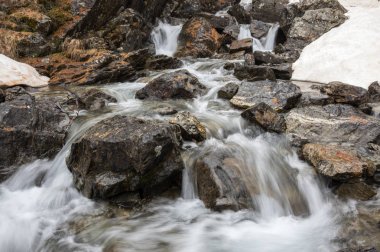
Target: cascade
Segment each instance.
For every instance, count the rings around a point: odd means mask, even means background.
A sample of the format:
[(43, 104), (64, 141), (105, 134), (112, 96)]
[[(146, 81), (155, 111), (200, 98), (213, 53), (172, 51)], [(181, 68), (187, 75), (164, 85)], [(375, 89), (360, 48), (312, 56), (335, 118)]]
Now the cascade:
[(170, 24), (159, 21), (158, 26), (153, 29), (151, 36), (155, 46), (156, 52), (157, 55), (161, 54), (169, 56), (173, 56), (177, 49), (178, 41), (178, 37), (180, 32), (182, 28), (182, 25), (170, 25)]

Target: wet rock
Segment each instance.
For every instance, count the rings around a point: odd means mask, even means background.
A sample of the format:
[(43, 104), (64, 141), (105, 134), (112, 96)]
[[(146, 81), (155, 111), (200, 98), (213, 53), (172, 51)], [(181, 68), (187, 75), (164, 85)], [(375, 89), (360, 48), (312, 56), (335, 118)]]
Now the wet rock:
[(178, 126), (152, 120), (144, 120), (132, 117), (122, 116), (115, 117), (101, 121), (89, 129), (82, 138), (72, 145), (71, 152), (67, 160), (67, 164), (74, 177), (75, 186), (87, 197), (94, 199), (100, 199), (121, 204), (126, 207), (134, 207), (128, 204), (132, 196), (132, 202), (137, 194), (139, 199), (145, 199), (159, 195), (172, 187), (180, 185), (182, 168), (184, 168), (179, 150), (180, 144), (180, 130)]
[(276, 80), (276, 77), (273, 71), (270, 67), (266, 66), (247, 66), (237, 65), (234, 70), (234, 75), (240, 80), (253, 81), (268, 80), (272, 80), (272, 81)]
[(365, 104), (361, 104), (358, 106), (359, 110), (368, 115), (372, 115), (373, 111), (373, 107), (369, 104), (367, 103), (363, 103)]
[(306, 160), (313, 165), (317, 172), (327, 177), (334, 179), (334, 180), (345, 181), (349, 179), (361, 177), (365, 173), (367, 168), (367, 164), (365, 162), (361, 161), (357, 154), (354, 150), (340, 146), (325, 144), (327, 145), (317, 144), (306, 144), (303, 148), (303, 155)]
[(233, 96), (237, 93), (239, 89), (239, 85), (234, 83), (229, 83), (224, 86), (218, 91), (218, 98), (225, 99), (229, 100), (233, 98)]
[(380, 132), (380, 121), (363, 113), (359, 110), (349, 105), (333, 104), (324, 106), (312, 106), (294, 109), (289, 112), (286, 117), (287, 133), (292, 133), (307, 139), (311, 142), (330, 143), (334, 142), (339, 143), (344, 143), (344, 142), (361, 145), (365, 145), (370, 142), (378, 143)]
[(136, 97), (139, 99), (190, 99), (194, 98), (199, 95), (203, 95), (208, 90), (205, 86), (198, 81), (196, 77), (192, 75), (186, 70), (181, 70), (171, 73), (166, 73), (156, 78), (151, 81), (143, 88), (136, 92)]
[(375, 190), (370, 186), (362, 182), (357, 182), (355, 183), (344, 183), (339, 186), (335, 191), (335, 192), (340, 198), (347, 199), (361, 200), (364, 201), (368, 200), (375, 196), (377, 194)]
[(231, 26), (227, 26), (223, 31), (224, 34), (228, 34), (230, 36), (235, 39), (238, 39), (238, 36), (240, 32), (240, 26), (238, 25), (229, 25)]
[(173, 69), (179, 68), (184, 64), (179, 59), (171, 57), (164, 55), (157, 55), (148, 59), (146, 62), (145, 68), (152, 70), (156, 70)]
[(275, 111), (272, 107), (265, 103), (260, 103), (244, 111), (241, 115), (243, 118), (253, 123), (255, 123), (259, 125), (266, 130), (267, 130), (279, 133), (285, 132), (286, 128), (286, 125), (284, 117)]
[(230, 53), (234, 53), (239, 51), (252, 52), (253, 48), (253, 42), (251, 38), (246, 38), (248, 39), (236, 40), (231, 43), (230, 49)]
[(265, 36), (268, 32), (271, 27), (271, 25), (267, 23), (257, 20), (252, 20), (250, 24), (250, 31), (252, 36), (259, 39)]
[(321, 86), (321, 92), (324, 93), (333, 98), (336, 103), (341, 103), (354, 105), (358, 106), (358, 105), (367, 101), (367, 97), (368, 97), (367, 91), (363, 88), (339, 82), (331, 82), (331, 83)]
[(220, 211), (228, 209), (235, 210), (246, 208), (250, 206), (250, 197), (248, 191), (243, 182), (238, 167), (241, 163), (228, 152), (216, 151), (211, 150), (198, 158), (195, 164), (195, 168), (197, 182), (197, 186), (199, 198), (203, 201), (206, 207), (215, 210)]
[(223, 68), (227, 70), (233, 70), (235, 67), (235, 63), (228, 62), (226, 63), (225, 64)]
[(337, 251), (338, 252), (378, 252), (378, 250), (374, 247), (357, 247), (355, 248), (348, 248)]
[(179, 125), (181, 129), (181, 134), (184, 140), (189, 140), (202, 141), (206, 139), (206, 129), (204, 125), (202, 125), (200, 121), (194, 116), (189, 112), (183, 111), (184, 112), (179, 112), (175, 117), (170, 120), (170, 123), (173, 124)]
[(0, 178), (2, 180), (11, 175), (15, 171), (13, 168), (19, 165), (27, 163), (36, 159), (51, 158), (58, 153), (65, 143), (66, 132), (71, 123), (69, 116), (60, 109), (59, 105), (61, 101), (58, 97), (48, 96), (36, 96), (26, 92), (24, 89), (16, 87), (6, 90), (5, 101), (0, 104)]
[(305, 11), (304, 16), (295, 18), (289, 32), (289, 36), (290, 38), (302, 40), (310, 43), (318, 38), (333, 28), (340, 25), (345, 22), (347, 18), (344, 14), (344, 12), (340, 10), (328, 8), (321, 9), (312, 9)]
[(369, 97), (370, 102), (380, 102), (380, 86), (379, 82), (375, 81), (377, 82), (370, 83), (372, 84), (368, 87), (368, 91)]
[(109, 95), (98, 89), (90, 89), (80, 96), (79, 99), (83, 108), (89, 110), (95, 110), (100, 109), (104, 107), (110, 102), (114, 103), (118, 101), (114, 97), (110, 95)]
[(238, 93), (230, 100), (231, 104), (236, 107), (243, 109), (249, 108), (263, 102), (267, 104), (277, 111), (282, 111), (291, 109), (296, 106), (301, 96), (301, 92), (298, 86), (289, 81), (266, 81), (248, 82), (244, 82), (240, 85)]
[(219, 49), (220, 45), (220, 35), (212, 25), (204, 18), (200, 17), (196, 17), (191, 19), (184, 24), (178, 39), (178, 47), (177, 51), (175, 55), (178, 57), (183, 57), (190, 56), (196, 58), (202, 58), (211, 56)]
[(250, 24), (251, 22), (251, 18), (248, 11), (247, 11), (239, 4), (235, 4), (237, 5), (233, 5), (228, 11), (228, 12), (231, 16), (235, 17), (238, 23), (241, 24)]

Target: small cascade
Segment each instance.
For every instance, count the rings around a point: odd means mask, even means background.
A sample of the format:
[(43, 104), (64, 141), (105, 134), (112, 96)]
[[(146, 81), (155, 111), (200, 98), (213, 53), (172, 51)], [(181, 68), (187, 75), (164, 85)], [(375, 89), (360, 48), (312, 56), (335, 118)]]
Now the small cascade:
[(182, 28), (182, 25), (173, 25), (159, 21), (158, 26), (154, 28), (152, 32), (151, 37), (155, 46), (156, 51), (156, 55), (160, 55), (160, 54), (169, 56), (173, 56), (177, 49), (178, 41), (178, 37), (180, 32)]
[(252, 4), (252, 0), (241, 0), (240, 3), (240, 5), (244, 7), (246, 9)]
[(273, 51), (276, 44), (276, 40), (279, 27), (279, 23), (278, 25), (277, 23), (272, 25), (272, 26), (269, 30), (266, 36), (260, 40), (252, 36), (250, 30), (250, 25), (241, 25), (240, 27), (240, 31), (238, 37), (239, 41), (241, 39), (252, 38), (253, 42), (253, 51)]

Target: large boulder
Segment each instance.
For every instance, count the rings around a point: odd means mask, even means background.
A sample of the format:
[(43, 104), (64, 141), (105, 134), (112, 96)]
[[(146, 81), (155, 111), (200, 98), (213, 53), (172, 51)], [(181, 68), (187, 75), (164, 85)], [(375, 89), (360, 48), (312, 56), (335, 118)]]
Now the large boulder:
[(65, 143), (66, 132), (71, 124), (71, 120), (67, 114), (61, 110), (59, 105), (62, 100), (57, 97), (49, 96), (38, 96), (28, 93), (22, 88), (15, 87), (5, 91), (4, 102), (0, 103), (0, 181), (4, 179), (13, 173), (16, 166), (30, 162), (36, 159), (51, 158), (58, 153)]
[(251, 17), (249, 14), (249, 12), (244, 9), (244, 7), (239, 4), (236, 4), (229, 9), (228, 12), (231, 16), (235, 17), (238, 23), (241, 24), (250, 24), (251, 22)]
[(121, 204), (127, 207), (133, 207), (132, 203), (138, 200), (149, 198), (160, 194), (174, 187), (180, 187), (181, 175), (184, 166), (179, 152), (181, 139), (179, 126), (152, 120), (144, 120), (132, 117), (122, 116), (117, 116), (101, 121), (91, 128), (76, 142), (72, 146), (70, 155), (67, 160), (67, 164), (74, 177), (75, 186), (87, 197), (95, 199), (100, 199)]
[(182, 29), (179, 35), (178, 42), (178, 48), (176, 54), (177, 57), (184, 57), (189, 56), (197, 58), (211, 57), (220, 47), (220, 35), (207, 19), (200, 17), (196, 17), (191, 19), (184, 24)]
[(191, 99), (196, 97), (196, 96), (205, 94), (207, 89), (204, 85), (200, 83), (196, 77), (191, 74), (186, 70), (180, 70), (178, 71), (164, 74), (156, 78), (151, 81), (143, 88), (136, 92), (136, 97), (139, 99), (161, 100), (164, 99)]
[(238, 92), (230, 101), (233, 106), (243, 109), (249, 108), (263, 102), (267, 104), (277, 111), (281, 111), (288, 110), (296, 106), (301, 96), (301, 92), (298, 86), (289, 81), (279, 81), (267, 81), (247, 82), (243, 82), (239, 88)]
[(362, 113), (360, 110), (348, 105), (336, 104), (330, 104), (325, 106), (311, 106), (293, 109), (286, 115), (287, 133), (297, 135), (302, 138), (307, 139), (311, 142), (329, 143), (333, 142), (340, 143), (348, 143), (361, 145), (365, 145), (372, 142), (378, 144), (380, 140), (380, 120)]
[(267, 130), (280, 133), (285, 131), (286, 129), (286, 125), (284, 117), (280, 114), (275, 111), (272, 107), (265, 103), (260, 103), (244, 111), (241, 115), (243, 118), (253, 123), (255, 123), (259, 125), (263, 128)]
[(281, 20), (282, 14), (285, 10), (289, 2), (289, 0), (253, 0), (252, 5), (252, 15), (253, 19), (261, 20), (262, 21), (272, 23), (278, 22)]

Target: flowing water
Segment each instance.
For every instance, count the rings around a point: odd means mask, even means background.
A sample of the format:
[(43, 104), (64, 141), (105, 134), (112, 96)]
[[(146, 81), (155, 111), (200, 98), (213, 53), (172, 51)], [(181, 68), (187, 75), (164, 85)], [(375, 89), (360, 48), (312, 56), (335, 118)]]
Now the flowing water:
[(240, 31), (238, 37), (239, 41), (241, 39), (251, 38), (253, 41), (253, 51), (273, 51), (275, 47), (276, 43), (276, 40), (279, 27), (279, 24), (276, 23), (271, 26), (266, 36), (260, 39), (258, 39), (252, 36), (250, 30), (250, 25), (240, 25)]
[[(338, 223), (343, 210), (323, 184), (318, 179), (312, 168), (298, 158), (283, 136), (265, 133), (244, 121), (240, 116), (240, 112), (232, 108), (227, 101), (217, 99), (217, 91), (228, 82), (236, 80), (231, 71), (224, 70), (225, 60), (200, 59), (184, 62), (184, 68), (196, 76), (210, 91), (205, 95), (190, 101), (169, 101), (163, 102), (141, 101), (134, 99), (134, 93), (158, 73), (152, 72), (150, 76), (133, 83), (119, 83), (102, 87), (106, 92), (115, 96), (119, 102), (110, 105), (103, 113), (88, 113), (82, 112), (71, 129), (67, 143), (59, 154), (52, 160), (39, 160), (19, 168), (17, 172), (0, 186), (0, 251), (26, 252), (31, 251), (150, 251), (216, 252), (223, 251), (336, 251), (333, 241), (339, 227)], [(90, 201), (79, 194), (73, 186), (72, 177), (66, 166), (65, 159), (72, 143), (97, 122), (118, 114), (123, 114), (165, 120), (169, 119), (156, 114), (153, 109), (167, 105), (192, 112), (207, 128), (208, 138), (203, 144), (185, 143), (183, 154), (186, 168), (183, 173), (182, 197), (175, 199), (158, 199), (138, 213), (116, 210), (104, 203)], [(198, 156), (207, 152), (217, 153), (221, 151), (230, 153), (237, 160), (239, 173), (251, 197), (251, 206), (247, 210), (216, 212), (207, 209), (197, 197), (197, 183), (192, 165)], [(160, 23), (161, 29), (153, 32), (158, 53), (173, 51), (174, 38), (166, 35), (173, 28)], [(274, 42), (268, 35), (264, 47)]]
[(156, 54), (161, 54), (169, 56), (173, 56), (177, 49), (177, 40), (180, 32), (182, 28), (182, 25), (170, 25), (170, 24), (159, 21), (158, 26), (154, 28), (152, 34), (151, 33), (152, 40), (155, 45), (156, 50)]

